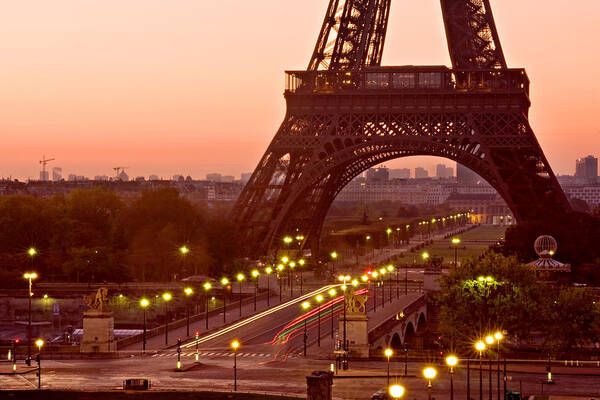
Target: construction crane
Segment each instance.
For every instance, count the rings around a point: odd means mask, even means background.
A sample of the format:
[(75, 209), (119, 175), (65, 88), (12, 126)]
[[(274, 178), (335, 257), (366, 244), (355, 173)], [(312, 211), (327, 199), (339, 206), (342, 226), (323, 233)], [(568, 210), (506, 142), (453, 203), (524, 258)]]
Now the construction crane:
[(121, 172), (125, 172), (126, 168), (127, 169), (131, 167), (124, 167), (120, 166), (122, 167), (114, 167), (113, 169), (115, 172), (116, 176), (116, 180), (120, 180), (120, 178)]
[(40, 159), (39, 164), (43, 165), (42, 166), (42, 169), (40, 173), (40, 180), (44, 180), (42, 181), (48, 180), (48, 176), (46, 170), (46, 166), (50, 161), (54, 161), (55, 159), (56, 158), (51, 158), (47, 159), (44, 154), (41, 161)]

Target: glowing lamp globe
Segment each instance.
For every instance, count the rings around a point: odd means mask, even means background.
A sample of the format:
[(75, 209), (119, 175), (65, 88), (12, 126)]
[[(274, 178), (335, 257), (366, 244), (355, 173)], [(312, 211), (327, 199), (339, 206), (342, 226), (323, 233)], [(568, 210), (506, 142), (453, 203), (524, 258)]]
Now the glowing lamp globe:
[(537, 255), (541, 258), (550, 258), (556, 253), (557, 247), (557, 243), (555, 239), (551, 236), (547, 235), (544, 235), (537, 238), (534, 243), (534, 249)]

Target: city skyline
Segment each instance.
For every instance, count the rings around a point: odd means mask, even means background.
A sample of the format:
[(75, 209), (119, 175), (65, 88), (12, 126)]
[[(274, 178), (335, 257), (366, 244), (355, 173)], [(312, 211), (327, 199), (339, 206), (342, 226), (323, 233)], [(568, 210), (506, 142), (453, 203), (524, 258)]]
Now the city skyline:
[[(39, 177), (38, 161), (43, 153), (57, 158), (57, 166), (86, 175), (109, 174), (115, 165), (133, 166), (135, 175), (182, 175), (202, 176), (215, 171), (234, 175), (253, 170), (284, 115), (283, 72), (287, 69), (303, 69), (314, 45), (315, 33), (322, 22), (324, 2), (307, 2), (301, 9), (294, 7), (294, 19), (288, 18), (291, 5), (269, 0), (259, 10), (236, 0), (225, 6), (184, 1), (175, 7), (157, 2), (144, 4), (145, 13), (138, 13), (142, 3), (81, 5), (73, 1), (41, 5), (32, 10), (25, 4), (10, 4), (1, 29), (4, 37), (10, 37), (2, 83), (0, 128), (4, 137), (0, 175), (24, 179)], [(494, 11), (509, 66), (525, 66), (532, 82), (532, 126), (556, 174), (573, 174), (573, 160), (600, 148), (600, 125), (595, 107), (600, 99), (600, 83), (581, 74), (564, 73), (576, 62), (579, 71), (593, 70), (598, 61), (592, 40), (598, 25), (598, 5), (587, 0), (575, 11), (562, 4), (549, 5), (538, 0), (525, 4), (512, 0), (494, 4)], [(395, 1), (383, 60), (385, 64), (449, 64), (438, 2)], [(387, 164), (392, 168), (421, 165), (416, 159), (401, 159)], [(219, 36), (221, 42), (201, 40), (211, 33)], [(197, 15), (216, 15), (199, 25)], [(273, 38), (272, 31), (286, 32)], [(440, 159), (432, 159), (428, 164), (434, 166)], [(562, 30), (551, 29), (560, 23)]]

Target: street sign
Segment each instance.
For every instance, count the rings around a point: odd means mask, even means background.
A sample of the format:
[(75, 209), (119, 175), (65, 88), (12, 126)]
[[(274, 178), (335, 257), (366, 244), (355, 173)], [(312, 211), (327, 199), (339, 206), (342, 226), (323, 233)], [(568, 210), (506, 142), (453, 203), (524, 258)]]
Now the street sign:
[(58, 316), (60, 314), (60, 310), (59, 303), (53, 303), (53, 312), (54, 316)]

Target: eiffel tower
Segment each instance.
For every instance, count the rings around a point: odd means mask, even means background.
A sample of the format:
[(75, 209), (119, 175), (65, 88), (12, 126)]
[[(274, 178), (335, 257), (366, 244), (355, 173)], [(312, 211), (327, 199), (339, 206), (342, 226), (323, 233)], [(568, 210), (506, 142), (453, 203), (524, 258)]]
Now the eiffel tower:
[(380, 66), (392, 0), (331, 0), (313, 53), (306, 71), (287, 71), (285, 94), (287, 110), (284, 120), (234, 207), (233, 216), (251, 255), (263, 255), (282, 246), (282, 239), (289, 235), (300, 238), (300, 248), (317, 248), (323, 221), (332, 202), (345, 185), (365, 170), (388, 160), (415, 155), (439, 156), (453, 160), (475, 171), (497, 190), (519, 222), (547, 218), (571, 208), (529, 124), (529, 80), (524, 69), (508, 68), (500, 43), (489, 0), (440, 0), (452, 66)]

